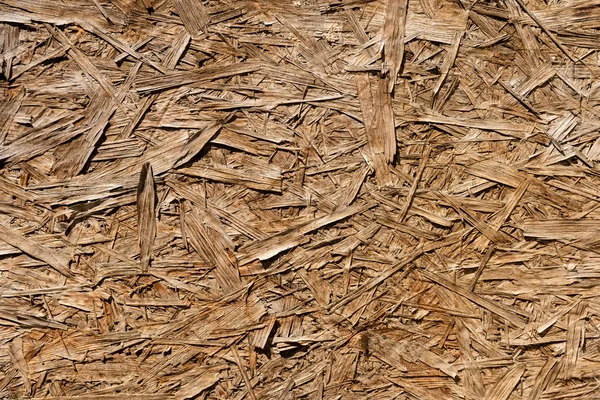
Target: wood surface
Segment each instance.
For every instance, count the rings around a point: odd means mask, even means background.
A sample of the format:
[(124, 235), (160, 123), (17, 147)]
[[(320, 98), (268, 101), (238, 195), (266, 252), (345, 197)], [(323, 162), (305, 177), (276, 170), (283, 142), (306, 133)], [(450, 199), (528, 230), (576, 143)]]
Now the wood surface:
[(600, 4), (587, 0), (0, 0), (0, 399), (308, 399), (437, 399), (510, 400), (595, 399), (600, 394)]

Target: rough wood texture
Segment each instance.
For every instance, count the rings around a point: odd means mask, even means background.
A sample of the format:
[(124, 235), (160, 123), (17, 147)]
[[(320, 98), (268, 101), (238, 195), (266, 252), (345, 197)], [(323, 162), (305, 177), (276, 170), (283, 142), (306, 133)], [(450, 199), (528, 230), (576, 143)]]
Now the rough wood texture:
[(234, 0), (0, 0), (0, 399), (408, 399), (538, 400), (598, 398), (600, 376), (600, 240), (597, 236), (600, 219), (600, 6), (589, 0)]

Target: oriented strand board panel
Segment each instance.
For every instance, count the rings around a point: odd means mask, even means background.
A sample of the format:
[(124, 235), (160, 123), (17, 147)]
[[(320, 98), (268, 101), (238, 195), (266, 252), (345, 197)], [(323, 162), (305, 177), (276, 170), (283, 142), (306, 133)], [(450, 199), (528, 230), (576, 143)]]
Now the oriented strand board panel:
[(596, 1), (579, 0), (0, 0), (0, 399), (161, 399), (390, 400), (395, 399), (538, 400), (598, 398), (600, 371), (600, 9)]

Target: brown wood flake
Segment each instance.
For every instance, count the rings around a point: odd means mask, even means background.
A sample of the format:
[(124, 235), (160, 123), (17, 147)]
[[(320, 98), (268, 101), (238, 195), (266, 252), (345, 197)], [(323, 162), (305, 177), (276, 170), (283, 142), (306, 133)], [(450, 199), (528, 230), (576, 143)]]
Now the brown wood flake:
[(156, 196), (155, 185), (151, 163), (145, 163), (142, 168), (137, 189), (138, 232), (138, 239), (140, 250), (140, 263), (142, 273), (146, 273), (150, 264), (153, 246), (157, 232), (156, 215)]

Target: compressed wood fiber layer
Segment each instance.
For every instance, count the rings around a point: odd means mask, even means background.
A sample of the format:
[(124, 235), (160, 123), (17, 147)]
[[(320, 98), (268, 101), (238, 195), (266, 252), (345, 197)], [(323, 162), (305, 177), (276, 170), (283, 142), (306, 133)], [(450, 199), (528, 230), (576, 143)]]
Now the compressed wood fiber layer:
[(0, 0), (0, 399), (493, 399), (588, 399), (598, 395), (600, 372), (600, 242), (597, 235), (600, 219), (600, 85), (600, 8), (594, 1), (488, 0)]

